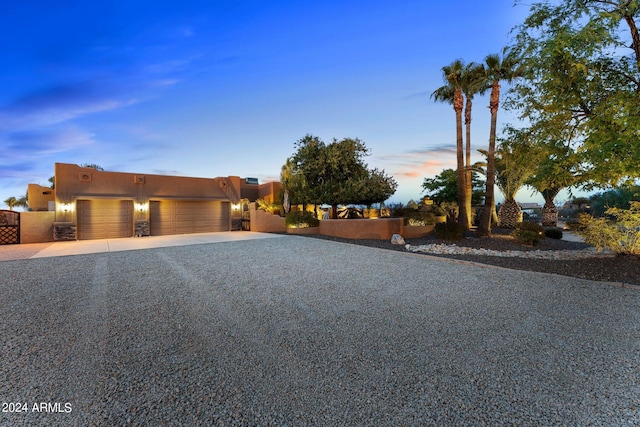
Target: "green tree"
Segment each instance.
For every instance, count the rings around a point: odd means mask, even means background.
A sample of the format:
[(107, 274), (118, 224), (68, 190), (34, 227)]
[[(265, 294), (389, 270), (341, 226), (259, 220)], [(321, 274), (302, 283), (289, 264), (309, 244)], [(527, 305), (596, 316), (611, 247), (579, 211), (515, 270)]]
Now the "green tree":
[(351, 198), (353, 204), (358, 204), (370, 206), (376, 203), (381, 203), (390, 198), (395, 192), (397, 188), (397, 183), (394, 178), (386, 175), (385, 172), (376, 168), (367, 171), (366, 175), (354, 181), (353, 186), (349, 191)]
[(457, 200), (459, 207), (458, 223), (463, 226), (465, 230), (469, 230), (469, 223), (470, 213), (467, 209), (466, 199), (467, 195), (465, 175), (465, 169), (463, 139), (462, 114), (464, 105), (464, 98), (462, 88), (462, 83), (465, 66), (461, 60), (456, 60), (449, 65), (442, 68), (443, 78), (447, 84), (435, 90), (431, 96), (435, 101), (442, 102), (451, 103), (455, 112), (456, 124), (456, 142), (457, 164), (456, 172), (458, 177), (457, 196)]
[[(300, 173), (296, 170), (296, 166), (292, 158), (288, 158), (281, 169), (280, 181), (283, 194), (283, 200), (288, 197), (289, 205), (294, 205), (305, 204), (308, 202), (305, 198), (306, 192), (308, 192), (308, 186), (304, 174)], [(288, 206), (284, 211), (289, 211)]]
[(562, 140), (552, 139), (546, 139), (547, 135), (534, 133), (533, 142), (539, 151), (539, 157), (532, 174), (525, 184), (541, 193), (545, 201), (542, 211), (542, 226), (557, 227), (558, 217), (558, 209), (554, 202), (555, 198), (561, 190), (575, 185), (580, 179), (577, 170), (579, 166), (578, 157), (573, 148)]
[(488, 55), (485, 59), (485, 68), (488, 80), (491, 82), (490, 102), (489, 107), (491, 115), (489, 142), (489, 146), (486, 153), (487, 161), (487, 173), (485, 199), (484, 208), (480, 219), (478, 231), (480, 235), (489, 235), (491, 230), (491, 215), (495, 202), (495, 196), (494, 192), (496, 172), (495, 155), (495, 149), (497, 129), (497, 115), (500, 103), (500, 97), (501, 81), (510, 82), (521, 75), (522, 71), (518, 64), (518, 60), (511, 50), (505, 49), (502, 56), (495, 54)]
[[(457, 199), (457, 185), (458, 179), (457, 172), (452, 169), (444, 169), (441, 173), (434, 178), (425, 178), (422, 184), (423, 192), (436, 203), (440, 204), (444, 202), (455, 202)], [(472, 198), (473, 204), (479, 204), (484, 194), (484, 183), (480, 178), (477, 172), (471, 170), (472, 176)]]
[(589, 180), (591, 186), (615, 185), (640, 177), (640, 53), (640, 38), (637, 26), (640, 10), (637, 0), (562, 0), (557, 2), (537, 2), (532, 5), (529, 16), (517, 29), (514, 49), (525, 65), (525, 79), (517, 86), (511, 101), (512, 106), (521, 110), (523, 118), (540, 128), (557, 128), (559, 122), (571, 131), (571, 140), (581, 158), (583, 178)]
[(337, 208), (339, 204), (371, 204), (375, 202), (382, 202), (393, 194), (397, 186), (395, 180), (377, 169), (369, 170), (364, 161), (365, 156), (369, 154), (369, 150), (361, 140), (357, 139), (346, 138), (339, 141), (335, 139), (330, 144), (326, 144), (318, 138), (311, 135), (307, 135), (295, 144), (297, 151), (290, 158), (285, 165), (287, 172), (287, 179), (285, 183), (297, 202), (319, 204), (328, 204), (332, 206), (332, 218), (337, 217)]

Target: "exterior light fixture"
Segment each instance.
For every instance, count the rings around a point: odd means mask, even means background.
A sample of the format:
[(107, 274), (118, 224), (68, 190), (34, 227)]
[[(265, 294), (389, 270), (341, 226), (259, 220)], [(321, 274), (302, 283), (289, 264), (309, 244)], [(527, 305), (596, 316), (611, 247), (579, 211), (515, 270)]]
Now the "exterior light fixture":
[(145, 203), (136, 203), (136, 207), (139, 212), (143, 212), (144, 211), (146, 206)]
[(69, 212), (70, 208), (70, 204), (68, 203), (63, 203), (62, 206), (62, 208), (65, 213), (68, 212)]
[(232, 206), (234, 211), (235, 211), (239, 210), (240, 206), (239, 204), (233, 204)]

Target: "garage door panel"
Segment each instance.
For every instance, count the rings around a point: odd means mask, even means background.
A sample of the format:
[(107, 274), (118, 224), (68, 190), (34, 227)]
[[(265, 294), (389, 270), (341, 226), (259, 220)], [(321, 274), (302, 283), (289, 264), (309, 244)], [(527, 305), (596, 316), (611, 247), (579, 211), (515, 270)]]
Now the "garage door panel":
[(229, 205), (227, 202), (205, 201), (163, 201), (150, 201), (150, 229), (152, 235), (188, 234), (195, 233), (229, 231)]
[(131, 237), (133, 232), (133, 205), (132, 201), (120, 200), (77, 200), (78, 238), (82, 240)]

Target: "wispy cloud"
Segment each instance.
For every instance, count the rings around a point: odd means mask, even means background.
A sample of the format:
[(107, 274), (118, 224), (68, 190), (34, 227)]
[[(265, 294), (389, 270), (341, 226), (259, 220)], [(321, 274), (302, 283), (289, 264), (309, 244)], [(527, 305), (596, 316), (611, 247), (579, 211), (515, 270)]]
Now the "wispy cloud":
[(94, 143), (94, 135), (79, 128), (73, 126), (69, 126), (61, 129), (55, 128), (51, 128), (34, 130), (12, 133), (7, 138), (9, 142), (8, 149), (28, 155), (44, 155), (67, 151)]
[(455, 167), (456, 157), (455, 158), (456, 150), (455, 146), (446, 145), (427, 147), (398, 153), (379, 156), (382, 161), (387, 165), (392, 175), (399, 179), (413, 179), (435, 175), (447, 168)]
[(43, 90), (31, 93), (15, 101), (6, 107), (0, 110), (0, 132), (7, 133), (24, 131), (67, 122), (86, 115), (120, 108), (137, 103), (136, 99), (115, 97), (102, 93), (103, 89), (98, 89), (98, 84), (80, 83), (54, 86)]

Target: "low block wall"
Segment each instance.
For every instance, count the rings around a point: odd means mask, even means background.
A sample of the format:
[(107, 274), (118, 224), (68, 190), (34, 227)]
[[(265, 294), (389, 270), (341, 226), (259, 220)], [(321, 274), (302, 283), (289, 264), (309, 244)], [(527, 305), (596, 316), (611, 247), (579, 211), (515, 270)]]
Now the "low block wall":
[(393, 234), (401, 234), (403, 222), (403, 218), (383, 218), (379, 219), (341, 219), (321, 220), (319, 227), (319, 234), (330, 236), (352, 239), (378, 239), (383, 240), (390, 239)]
[(282, 233), (286, 232), (285, 219), (277, 215), (271, 214), (255, 208), (255, 203), (250, 203), (250, 227), (251, 231), (260, 232), (265, 232)]
[(404, 225), (400, 233), (405, 239), (418, 238), (424, 237), (434, 231), (435, 225), (417, 226), (410, 226)]
[(20, 243), (25, 244), (32, 243), (53, 242), (53, 227), (55, 216), (55, 212), (51, 211), (29, 211), (20, 213)]

